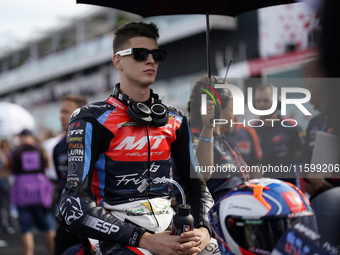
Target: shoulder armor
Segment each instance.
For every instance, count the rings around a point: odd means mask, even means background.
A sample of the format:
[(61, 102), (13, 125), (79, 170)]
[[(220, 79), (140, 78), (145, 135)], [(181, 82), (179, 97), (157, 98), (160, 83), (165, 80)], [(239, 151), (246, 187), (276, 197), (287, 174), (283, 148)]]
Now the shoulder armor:
[(107, 111), (111, 111), (115, 109), (116, 107), (104, 101), (95, 103), (85, 105), (80, 108), (76, 109), (72, 114), (70, 118), (70, 122), (71, 122), (78, 119), (88, 118), (88, 117), (97, 119), (100, 116)]
[(169, 109), (170, 113), (172, 113), (176, 115), (181, 115), (179, 116), (185, 117), (185, 115), (184, 111), (181, 110), (173, 106), (167, 106)]

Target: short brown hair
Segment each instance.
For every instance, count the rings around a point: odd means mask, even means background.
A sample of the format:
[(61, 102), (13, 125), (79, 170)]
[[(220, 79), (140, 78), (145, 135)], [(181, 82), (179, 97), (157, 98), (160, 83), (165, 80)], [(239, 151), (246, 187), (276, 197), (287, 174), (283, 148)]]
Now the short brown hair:
[(269, 88), (271, 91), (272, 92), (273, 92), (273, 88), (276, 87), (272, 84), (268, 83), (259, 83), (261, 84), (257, 84), (255, 87), (255, 92), (257, 91), (261, 91), (265, 90)]
[(133, 22), (125, 25), (117, 29), (114, 34), (115, 36), (113, 42), (113, 50), (115, 54), (118, 51), (123, 49), (129, 41), (131, 38), (138, 37), (145, 37), (155, 39), (156, 42), (159, 38), (159, 36), (158, 27), (153, 23), (147, 24), (143, 22)]
[(77, 104), (78, 107), (80, 107), (88, 103), (87, 102), (87, 101), (85, 97), (84, 96), (68, 94), (66, 95), (65, 95), (61, 98), (61, 102), (66, 101), (71, 101)]

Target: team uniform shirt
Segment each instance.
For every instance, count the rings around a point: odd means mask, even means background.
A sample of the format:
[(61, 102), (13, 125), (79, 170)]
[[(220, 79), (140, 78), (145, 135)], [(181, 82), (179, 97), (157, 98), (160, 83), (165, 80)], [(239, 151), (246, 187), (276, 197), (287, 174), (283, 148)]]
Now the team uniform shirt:
[(283, 119), (281, 116), (277, 117), (281, 121), (273, 121), (273, 126), (267, 127), (254, 127), (258, 135), (263, 153), (263, 157), (260, 163), (264, 166), (286, 166), (291, 172), (283, 172), (283, 171), (271, 173), (265, 173), (264, 176), (271, 177), (279, 179), (290, 182), (297, 185), (297, 174), (294, 167), (298, 162), (298, 160), (294, 154), (294, 150), (301, 151), (302, 143), (302, 138), (303, 134), (301, 129), (297, 126), (294, 127), (295, 123), (291, 123), (287, 120), (285, 121), (285, 125), (290, 127), (285, 127), (280, 124)]
[[(321, 131), (331, 134), (335, 134), (335, 128), (333, 124), (329, 122), (327, 118), (327, 116), (321, 113), (311, 119), (307, 127), (304, 142), (301, 153), (301, 158), (302, 172), (304, 168), (303, 165), (306, 164), (310, 164), (311, 162), (314, 147), (316, 138), (318, 132)], [(326, 178), (326, 180), (330, 183), (335, 186), (340, 186), (340, 179), (338, 178)], [(327, 148), (324, 149), (327, 150)]]
[(195, 227), (205, 227), (210, 229), (207, 217), (207, 212), (213, 204), (212, 198), (202, 178), (191, 178), (195, 167), (193, 165), (189, 130), (186, 117), (174, 108), (170, 107), (168, 123), (163, 127), (142, 126), (133, 121), (127, 113), (127, 106), (111, 95), (106, 101), (84, 106), (72, 114), (70, 121), (67, 140), (68, 144), (68, 172), (67, 183), (61, 197), (60, 212), (65, 224), (79, 234), (85, 234), (89, 237), (107, 242), (117, 242), (131, 246), (138, 246), (141, 237), (145, 231), (153, 233), (161, 232), (169, 227), (174, 213), (170, 205), (172, 192), (169, 183), (162, 178), (169, 178), (172, 164), (176, 165), (181, 183), (188, 197), (188, 202), (191, 206)]

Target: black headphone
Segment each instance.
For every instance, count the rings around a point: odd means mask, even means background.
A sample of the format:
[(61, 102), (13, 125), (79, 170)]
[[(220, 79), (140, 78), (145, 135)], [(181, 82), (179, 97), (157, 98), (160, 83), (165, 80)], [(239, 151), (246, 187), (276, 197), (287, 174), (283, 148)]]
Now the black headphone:
[(121, 84), (117, 83), (113, 90), (113, 96), (124, 103), (124, 104), (128, 106), (127, 112), (130, 118), (136, 122), (141, 125), (149, 125), (155, 127), (165, 126), (168, 122), (169, 116), (169, 111), (168, 107), (163, 104), (162, 103), (158, 95), (154, 93), (152, 89), (150, 89), (151, 95), (151, 99), (152, 97), (154, 101), (149, 108), (145, 103), (140, 102), (136, 102), (132, 99), (130, 99), (127, 95), (120, 93), (120, 85)]

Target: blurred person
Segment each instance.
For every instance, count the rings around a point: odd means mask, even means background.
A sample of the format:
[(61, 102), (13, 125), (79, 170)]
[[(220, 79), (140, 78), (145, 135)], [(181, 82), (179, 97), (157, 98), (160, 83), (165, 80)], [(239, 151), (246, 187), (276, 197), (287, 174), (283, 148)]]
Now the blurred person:
[[(262, 150), (256, 130), (252, 127), (248, 126), (243, 126), (242, 124), (238, 124), (228, 125), (227, 124), (222, 127), (221, 132), (227, 137), (229, 141), (235, 145), (241, 154), (245, 162), (250, 166), (254, 166), (259, 165), (262, 158)], [(239, 123), (239, 119), (233, 115), (231, 120), (235, 123)], [(262, 177), (259, 174), (257, 177), (258, 178)], [(256, 176), (252, 176), (253, 179)], [(232, 97), (231, 100), (232, 103)], [(230, 119), (229, 122), (230, 124)]]
[[(340, 66), (339, 62), (340, 56), (340, 51), (339, 47), (340, 43), (340, 36), (338, 32), (337, 25), (339, 21), (339, 16), (338, 12), (340, 5), (339, 1), (333, 0), (320, 0), (320, 5), (318, 10), (322, 16), (322, 23), (320, 39), (319, 43), (320, 49), (320, 63), (324, 71), (325, 77), (332, 78), (340, 78)], [(329, 89), (330, 92), (336, 92), (335, 94), (331, 93), (329, 94), (332, 101), (332, 108), (334, 109), (329, 109), (334, 115), (335, 118), (340, 109), (339, 104), (337, 99), (339, 95), (339, 88), (338, 84), (334, 84)], [(338, 111), (333, 112), (336, 108)], [(336, 83), (339, 81), (335, 80)]]
[[(61, 133), (60, 135), (55, 134), (52, 130), (45, 130), (42, 134), (40, 131), (40, 136), (38, 139), (43, 149), (46, 154), (47, 161), (44, 172), (46, 176), (49, 180), (54, 186), (53, 201), (56, 201), (57, 197), (57, 192), (58, 188), (57, 181), (57, 174), (54, 166), (53, 157), (53, 149), (55, 145), (59, 142), (62, 137)], [(57, 229), (57, 223), (55, 219), (56, 209), (56, 203), (53, 202), (50, 209), (51, 215), (51, 222), (53, 225), (53, 229)]]
[[(339, 98), (340, 92), (339, 80), (340, 74), (340, 47), (339, 49), (340, 41), (340, 34), (338, 33), (339, 13), (340, 2), (336, 0), (315, 1), (323, 7), (320, 11), (322, 19), (321, 33), (319, 47), (320, 45), (320, 65), (323, 70), (325, 80), (324, 89), (327, 94), (327, 110), (325, 114), (328, 116), (328, 122), (330, 122), (334, 125), (336, 134), (340, 135), (340, 120), (339, 116), (340, 108), (340, 102)], [(328, 234), (334, 237), (340, 237), (332, 228), (326, 230)], [(332, 218), (328, 216), (328, 218), (335, 228), (339, 229), (339, 224), (334, 222)], [(319, 196), (322, 197), (328, 193), (332, 193), (332, 190), (328, 189), (328, 191)], [(337, 238), (336, 246), (339, 247), (339, 238)], [(331, 204), (335, 202), (330, 199)], [(327, 205), (327, 211), (330, 209)], [(327, 228), (327, 224), (323, 224), (325, 226)], [(322, 217), (324, 217), (323, 213)]]
[(53, 185), (49, 182), (44, 173), (45, 166), (47, 161), (45, 153), (38, 143), (30, 130), (24, 129), (19, 136), (21, 144), (14, 149), (12, 154), (11, 165), (12, 173), (14, 177), (14, 184), (11, 190), (11, 199), (13, 204), (17, 206), (19, 217), (19, 222), (21, 233), (21, 237), (23, 253), (25, 255), (34, 255), (34, 237), (32, 232), (34, 226), (44, 233), (44, 235), (49, 254), (53, 254), (53, 241), (55, 234), (52, 224), (49, 209), (52, 203)]
[[(165, 106), (154, 92), (149, 87), (154, 82), (160, 62), (165, 60), (166, 51), (158, 48), (158, 29), (154, 23), (148, 24), (141, 22), (127, 24), (115, 31), (113, 63), (120, 73), (120, 83), (116, 84), (113, 93), (107, 100), (88, 105), (73, 113), (68, 127), (68, 171), (67, 182), (61, 196), (59, 216), (65, 226), (79, 234), (99, 240), (102, 254), (141, 254), (141, 247), (155, 254), (199, 254), (209, 242), (211, 232), (206, 213), (212, 205), (212, 199), (203, 180), (195, 176), (190, 155), (190, 136), (186, 117), (175, 108)], [(167, 181), (162, 181), (164, 177), (169, 178), (172, 161), (176, 165), (181, 183), (187, 195), (194, 219), (194, 230), (183, 233), (179, 236), (171, 235), (168, 229), (172, 220), (173, 212), (170, 206), (171, 194)]]
[[(329, 92), (326, 80), (321, 78), (325, 76), (324, 71), (320, 63), (320, 59), (318, 58), (308, 63), (305, 67), (305, 71), (307, 78), (307, 88), (311, 94), (311, 98), (310, 102), (314, 107), (314, 109), (319, 111), (319, 114), (312, 118), (309, 122), (307, 128), (301, 155), (302, 170), (304, 170), (304, 164), (311, 164), (314, 146), (316, 141), (317, 133), (321, 131), (330, 134), (339, 134), (336, 130), (334, 120), (329, 118), (327, 112), (328, 114)], [(321, 176), (316, 176), (306, 175), (305, 191), (310, 195), (310, 200), (312, 200), (320, 193), (330, 188), (340, 185), (340, 178), (324, 178)], [(323, 148), (326, 150), (330, 148)]]
[(325, 0), (321, 2), (320, 0), (322, 8), (320, 12), (322, 16), (322, 24), (320, 40), (320, 65), (322, 66), (325, 78), (327, 78), (327, 91), (328, 95), (327, 114), (334, 124), (338, 134), (340, 133), (340, 120), (339, 116), (340, 108), (340, 102), (339, 98), (340, 92), (339, 80), (340, 74), (340, 66), (339, 62), (340, 56), (340, 36), (338, 32), (337, 25), (339, 21), (339, 16), (338, 11), (340, 6), (340, 2), (335, 0)]
[(10, 173), (10, 149), (9, 142), (5, 139), (0, 140), (0, 233), (5, 232), (9, 233), (13, 233), (14, 229), (12, 225), (11, 214), (11, 207), (9, 191), (10, 189), (10, 179), (9, 181)]
[(46, 130), (42, 132), (44, 133), (40, 138), (41, 144), (43, 147), (46, 153), (48, 160), (48, 161), (47, 165), (45, 169), (45, 173), (48, 178), (51, 182), (56, 183), (57, 179), (57, 175), (53, 161), (53, 150), (56, 144), (63, 138), (63, 134), (59, 134), (51, 130)]
[[(280, 124), (285, 119), (275, 110), (272, 114), (265, 116), (260, 116), (260, 119), (264, 122), (263, 126), (255, 127), (257, 133), (259, 138), (263, 153), (263, 157), (261, 161), (261, 164), (268, 167), (283, 166), (288, 166), (297, 164), (300, 157), (303, 133), (301, 128), (293, 123), (285, 120), (285, 125), (290, 127), (286, 127)], [(273, 85), (269, 84), (261, 84), (256, 86), (254, 96), (254, 105), (257, 110), (266, 110), (270, 109), (273, 103)], [(298, 179), (298, 175), (293, 171), (285, 173), (284, 172), (269, 174), (264, 174), (264, 177), (271, 177), (292, 183), (296, 186), (299, 186)], [(273, 119), (277, 121), (267, 121)], [(281, 178), (277, 178), (279, 174)]]
[[(207, 85), (209, 85), (207, 77), (203, 76), (196, 83), (191, 92), (189, 107), (190, 117), (190, 125), (194, 142), (194, 146), (199, 167), (199, 171), (205, 178), (208, 188), (214, 199), (215, 203), (233, 188), (243, 183), (242, 173), (240, 175), (240, 167), (245, 163), (240, 153), (236, 153), (237, 149), (221, 131), (222, 125), (220, 124), (213, 125), (211, 121), (214, 117), (215, 113), (215, 106), (213, 100), (207, 100), (207, 114), (201, 114), (202, 104), (202, 94), (206, 94)], [(219, 119), (223, 119), (230, 120), (233, 116), (233, 109), (231, 93), (226, 89), (216, 89), (217, 92), (221, 99), (222, 104)], [(219, 169), (224, 169), (227, 171), (211, 171), (212, 168)], [(211, 83), (217, 83), (216, 77), (212, 77)], [(232, 169), (237, 169), (237, 175), (232, 175)]]
[(4, 154), (7, 159), (10, 159), (11, 149), (11, 147), (9, 141), (6, 139), (1, 139), (0, 144), (0, 149), (3, 154)]
[[(61, 193), (66, 183), (68, 166), (67, 153), (68, 149), (67, 144), (67, 132), (69, 121), (71, 115), (74, 111), (87, 103), (85, 97), (77, 95), (73, 95), (69, 94), (62, 97), (60, 105), (60, 118), (62, 129), (62, 138), (57, 145), (53, 148), (53, 159), (55, 170), (57, 174), (56, 197), (56, 211), (60, 210), (59, 209), (59, 202)], [(60, 255), (68, 248), (72, 246), (83, 242), (84, 240), (79, 236), (70, 231), (66, 231), (63, 227), (59, 225), (57, 229), (55, 240), (55, 248), (54, 255)]]

